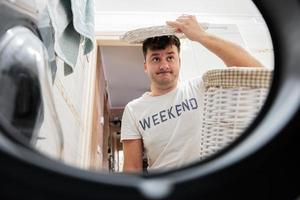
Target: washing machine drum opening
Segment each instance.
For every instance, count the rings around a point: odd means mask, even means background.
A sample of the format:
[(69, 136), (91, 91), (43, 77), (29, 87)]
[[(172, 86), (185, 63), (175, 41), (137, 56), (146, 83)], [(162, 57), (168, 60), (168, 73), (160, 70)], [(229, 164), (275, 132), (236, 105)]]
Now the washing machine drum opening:
[(41, 97), (41, 92), (38, 74), (37, 57), (38, 53), (36, 48), (36, 36), (28, 29), (24, 27), (14, 27), (6, 32), (0, 39), (0, 130), (7, 136), (15, 141), (27, 144), (31, 143), (36, 139), (34, 135), (34, 130), (38, 129), (41, 123), (43, 114), (43, 109)]

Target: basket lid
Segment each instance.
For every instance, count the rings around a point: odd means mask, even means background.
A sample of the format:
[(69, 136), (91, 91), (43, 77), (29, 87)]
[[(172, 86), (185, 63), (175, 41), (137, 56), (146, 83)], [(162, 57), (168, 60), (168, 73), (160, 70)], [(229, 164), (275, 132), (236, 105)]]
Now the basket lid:
[(211, 87), (223, 87), (227, 88), (240, 87), (267, 88), (269, 88), (270, 84), (272, 80), (272, 74), (273, 70), (264, 68), (242, 67), (229, 67), (231, 68), (224, 69), (220, 69), (208, 70), (203, 76), (204, 85), (206, 88)]
[(136, 29), (129, 31), (122, 35), (120, 38), (122, 40), (132, 44), (137, 44), (141, 43), (148, 38), (161, 36), (170, 35), (174, 35), (178, 37), (179, 38), (183, 38), (185, 37), (183, 33), (180, 33), (176, 32), (176, 29), (166, 25), (161, 25), (163, 26), (153, 26)]

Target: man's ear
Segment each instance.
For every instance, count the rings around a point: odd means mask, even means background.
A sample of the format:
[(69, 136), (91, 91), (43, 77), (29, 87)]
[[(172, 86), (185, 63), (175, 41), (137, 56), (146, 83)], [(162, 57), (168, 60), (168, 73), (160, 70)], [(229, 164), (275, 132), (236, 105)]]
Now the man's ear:
[(147, 69), (147, 65), (145, 60), (144, 63), (144, 72), (147, 73), (148, 72)]

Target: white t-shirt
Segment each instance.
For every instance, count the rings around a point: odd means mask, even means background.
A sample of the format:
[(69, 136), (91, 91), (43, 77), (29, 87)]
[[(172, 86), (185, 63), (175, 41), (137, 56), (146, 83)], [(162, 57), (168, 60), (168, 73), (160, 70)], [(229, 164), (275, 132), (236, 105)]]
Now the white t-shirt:
[(163, 95), (153, 97), (147, 92), (139, 98), (128, 103), (125, 108), (122, 119), (121, 136), (121, 140), (142, 139), (148, 160), (148, 169), (166, 169), (180, 167), (191, 162), (199, 159), (200, 155), (201, 119), (201, 107), (203, 99), (204, 88), (201, 77), (183, 82), (179, 82), (177, 88)]

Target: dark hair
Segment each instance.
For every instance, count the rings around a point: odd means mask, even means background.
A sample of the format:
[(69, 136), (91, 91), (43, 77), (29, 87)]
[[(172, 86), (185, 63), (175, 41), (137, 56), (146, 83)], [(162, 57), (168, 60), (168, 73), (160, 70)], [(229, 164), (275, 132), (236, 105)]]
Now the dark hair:
[(143, 43), (143, 50), (144, 58), (146, 58), (146, 54), (148, 49), (153, 50), (160, 50), (164, 49), (169, 46), (175, 45), (177, 48), (179, 53), (180, 51), (180, 41), (178, 37), (174, 35), (169, 35), (165, 36), (162, 36), (154, 37), (146, 39)]

